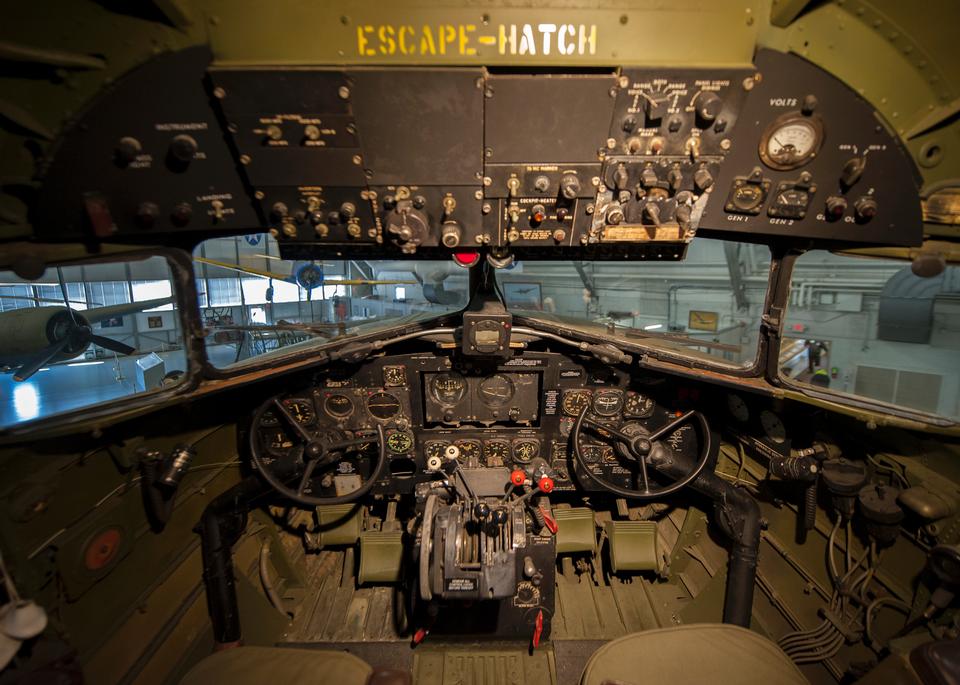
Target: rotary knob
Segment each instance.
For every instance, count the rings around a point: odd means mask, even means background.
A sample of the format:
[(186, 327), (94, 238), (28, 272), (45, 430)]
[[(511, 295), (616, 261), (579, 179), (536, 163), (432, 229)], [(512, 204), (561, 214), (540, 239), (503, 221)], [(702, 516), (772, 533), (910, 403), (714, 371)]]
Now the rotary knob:
[(577, 176), (573, 174), (566, 174), (561, 178), (560, 185), (560, 191), (562, 196), (567, 200), (575, 200), (581, 189), (581, 185)]
[(118, 142), (115, 151), (117, 161), (124, 165), (132, 163), (142, 151), (142, 146), (138, 139), (128, 136), (124, 136)]
[(694, 99), (693, 104), (697, 115), (700, 120), (705, 123), (710, 123), (714, 121), (721, 111), (723, 102), (721, 98), (713, 91), (701, 91)]
[(429, 229), (429, 220), (423, 212), (415, 208), (408, 199), (397, 203), (395, 207), (386, 217), (387, 232), (395, 236), (395, 241), (404, 252), (414, 252), (426, 236)]
[(185, 134), (181, 134), (176, 136), (170, 141), (169, 152), (171, 158), (184, 164), (189, 163), (194, 157), (198, 150), (198, 145), (196, 140), (191, 136)]

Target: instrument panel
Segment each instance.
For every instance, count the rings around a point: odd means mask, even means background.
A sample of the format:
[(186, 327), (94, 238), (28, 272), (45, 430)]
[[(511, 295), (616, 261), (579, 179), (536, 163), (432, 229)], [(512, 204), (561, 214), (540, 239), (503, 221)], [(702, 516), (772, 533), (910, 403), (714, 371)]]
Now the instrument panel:
[[(648, 387), (619, 370), (594, 361), (553, 353), (528, 353), (502, 364), (479, 368), (454, 367), (450, 359), (430, 353), (384, 357), (350, 372), (322, 378), (310, 387), (284, 395), (280, 401), (287, 413), (310, 432), (373, 438), (380, 425), (384, 429), (387, 470), (371, 492), (400, 494), (413, 492), (416, 484), (433, 479), (441, 464), (453, 459), (465, 469), (524, 468), (540, 458), (553, 470), (556, 490), (601, 490), (574, 462), (569, 437), (576, 417), (584, 410), (600, 423), (629, 432), (651, 433), (680, 415), (675, 395), (652, 378)], [(627, 487), (636, 486), (636, 469), (614, 445), (585, 433), (582, 442), (585, 463), (603, 480)], [(278, 459), (293, 451), (298, 443), (294, 430), (270, 409), (254, 428), (268, 454)], [(691, 455), (698, 454), (700, 439), (689, 425), (666, 438), (672, 449)], [(335, 472), (346, 478), (354, 473), (354, 466), (346, 460)], [(370, 463), (356, 467), (366, 477)]]
[(751, 65), (699, 69), (623, 66), (529, 74), (483, 67), (230, 66), (213, 64), (208, 49), (198, 47), (162, 55), (126, 75), (67, 126), (46, 169), (31, 222), (42, 239), (156, 241), (159, 234), (189, 242), (229, 232), (269, 231), (279, 239), (284, 259), (348, 252), (360, 256), (441, 258), (466, 250), (488, 252), (494, 260), (581, 257), (596, 259), (681, 259), (694, 235), (750, 234), (788, 241), (889, 245), (919, 245), (922, 236), (918, 171), (895, 134), (854, 90), (799, 56), (762, 49)]

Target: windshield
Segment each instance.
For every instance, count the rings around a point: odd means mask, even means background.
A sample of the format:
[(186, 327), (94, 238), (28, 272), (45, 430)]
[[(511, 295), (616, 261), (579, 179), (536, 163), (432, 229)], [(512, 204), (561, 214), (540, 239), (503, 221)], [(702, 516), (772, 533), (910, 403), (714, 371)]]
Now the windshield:
[(933, 277), (921, 278), (913, 273), (909, 262), (834, 254), (824, 251), (811, 251), (800, 256), (794, 266), (780, 358), (780, 375), (796, 383), (816, 389), (847, 394), (956, 419), (960, 418), (960, 267), (949, 267)]
[(348, 337), (390, 329), (405, 323), (426, 320), (463, 309), (467, 304), (468, 272), (449, 261), (351, 260), (281, 260), (277, 241), (267, 233), (207, 240), (193, 252), (199, 304), (204, 323), (207, 357), (215, 367), (224, 368), (310, 349)]
[(504, 298), (513, 314), (597, 333), (605, 333), (622, 340), (668, 351), (673, 354), (741, 368), (752, 366), (756, 360), (760, 325), (769, 277), (770, 256), (768, 247), (698, 238), (691, 243), (684, 262), (525, 262), (497, 274)]

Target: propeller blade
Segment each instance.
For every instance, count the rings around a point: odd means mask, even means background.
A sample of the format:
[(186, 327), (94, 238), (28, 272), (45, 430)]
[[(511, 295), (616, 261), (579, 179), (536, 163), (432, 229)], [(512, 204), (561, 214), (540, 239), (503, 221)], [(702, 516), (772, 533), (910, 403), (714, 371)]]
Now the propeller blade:
[(54, 359), (70, 342), (70, 336), (66, 336), (56, 343), (45, 348), (38, 353), (36, 357), (21, 365), (14, 375), (14, 380), (20, 382), (29, 378), (45, 365)]
[(70, 300), (68, 294), (66, 285), (61, 267), (57, 267), (57, 273), (59, 285), (65, 306), (68, 310), (75, 325), (77, 320), (73, 310), (70, 306)]
[(124, 343), (99, 335), (94, 335), (90, 338), (92, 342), (104, 348), (119, 353), (117, 354), (129, 355), (136, 352), (136, 348), (130, 346)]

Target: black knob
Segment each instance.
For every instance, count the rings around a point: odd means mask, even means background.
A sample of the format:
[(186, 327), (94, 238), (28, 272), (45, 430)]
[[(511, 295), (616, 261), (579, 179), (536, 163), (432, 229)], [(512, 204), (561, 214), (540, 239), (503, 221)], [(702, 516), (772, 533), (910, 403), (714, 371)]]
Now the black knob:
[(858, 182), (865, 170), (866, 162), (866, 158), (857, 156), (850, 159), (844, 164), (840, 177), (840, 182), (844, 187), (849, 188)]
[(499, 507), (493, 511), (493, 521), (498, 525), (502, 525), (506, 523), (508, 519), (509, 515), (507, 508), (503, 507)]
[(191, 203), (183, 202), (174, 206), (171, 215), (171, 220), (174, 225), (178, 227), (186, 226), (190, 221), (192, 217), (192, 208), (190, 204)]
[(714, 121), (721, 111), (723, 102), (719, 96), (713, 91), (701, 91), (694, 99), (693, 103), (697, 115), (702, 122), (709, 123)]
[(712, 186), (714, 181), (711, 173), (707, 168), (701, 167), (694, 172), (694, 183), (697, 190), (702, 193)]
[(142, 151), (141, 143), (135, 138), (127, 136), (120, 139), (117, 144), (115, 152), (117, 160), (124, 165), (132, 163)]
[(658, 203), (651, 201), (644, 204), (643, 213), (642, 211), (644, 223), (652, 224), (656, 226), (660, 226), (660, 207)]
[(143, 202), (138, 206), (135, 218), (137, 224), (140, 228), (149, 229), (154, 226), (159, 214), (159, 209), (158, 205), (152, 202)]
[(474, 506), (473, 511), (474, 515), (477, 519), (484, 520), (488, 517), (491, 511), (489, 505), (484, 502), (477, 502)]
[(581, 189), (579, 178), (573, 174), (566, 174), (561, 178), (560, 185), (561, 195), (568, 200), (575, 200)]
[(858, 199), (854, 204), (854, 209), (857, 221), (865, 222), (870, 220), (878, 213), (878, 205), (875, 199), (869, 196), (865, 196)]
[(288, 208), (286, 204), (282, 202), (277, 202), (273, 204), (271, 209), (271, 213), (274, 219), (277, 220), (284, 218), (288, 215)]
[(181, 134), (174, 137), (171, 141), (169, 149), (170, 156), (177, 161), (184, 163), (189, 163), (194, 157), (198, 149), (198, 145), (195, 139), (191, 136), (185, 134)]
[(828, 220), (835, 220), (841, 218), (847, 209), (848, 204), (846, 198), (834, 195), (827, 198), (825, 204), (826, 216)]
[(623, 119), (622, 128), (624, 132), (628, 133), (632, 133), (636, 128), (638, 123), (635, 117), (629, 116)]

